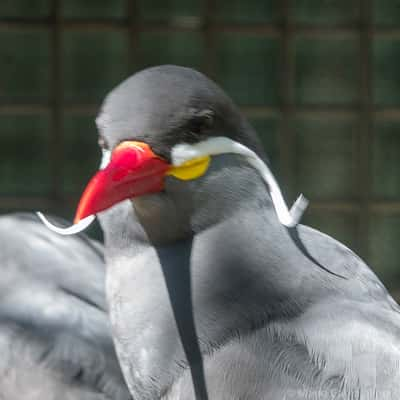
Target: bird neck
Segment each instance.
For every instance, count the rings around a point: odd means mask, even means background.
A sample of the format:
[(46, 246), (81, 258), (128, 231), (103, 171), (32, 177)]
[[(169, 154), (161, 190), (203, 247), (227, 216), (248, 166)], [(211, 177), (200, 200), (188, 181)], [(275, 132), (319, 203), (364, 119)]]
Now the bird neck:
[(164, 192), (154, 195), (137, 198), (132, 201), (137, 225), (135, 229), (138, 235), (142, 234), (150, 243), (155, 246), (174, 243), (202, 232), (208, 230), (213, 226), (224, 222), (244, 213), (257, 213), (262, 214), (264, 218), (277, 219), (266, 184), (256, 170), (239, 159), (234, 157), (219, 156), (213, 160), (206, 176), (192, 181), (183, 181), (173, 178), (167, 178)]

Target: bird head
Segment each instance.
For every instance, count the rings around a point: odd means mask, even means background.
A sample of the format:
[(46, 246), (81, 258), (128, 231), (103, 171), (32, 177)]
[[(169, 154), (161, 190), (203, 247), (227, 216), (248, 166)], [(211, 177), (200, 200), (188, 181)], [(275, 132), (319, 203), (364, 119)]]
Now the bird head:
[(254, 131), (231, 100), (216, 84), (199, 72), (187, 68), (175, 66), (160, 66), (147, 69), (135, 74), (119, 85), (106, 97), (96, 121), (99, 132), (99, 143), (103, 152), (103, 159), (99, 170), (88, 184), (80, 200), (75, 217), (75, 226), (68, 230), (59, 230), (60, 233), (74, 233), (90, 222), (93, 216), (127, 199), (131, 199), (139, 216), (156, 215), (161, 218), (173, 209), (178, 219), (190, 215), (196, 203), (208, 201), (201, 195), (207, 192), (208, 200), (241, 191), (243, 196), (230, 196), (230, 200), (244, 196), (253, 179), (250, 174), (246, 179), (244, 170), (255, 170), (268, 187), (275, 208), (281, 221), (288, 226), (296, 224), (304, 204), (299, 201), (292, 215), (287, 209), (277, 184), (270, 171), (261, 145)]

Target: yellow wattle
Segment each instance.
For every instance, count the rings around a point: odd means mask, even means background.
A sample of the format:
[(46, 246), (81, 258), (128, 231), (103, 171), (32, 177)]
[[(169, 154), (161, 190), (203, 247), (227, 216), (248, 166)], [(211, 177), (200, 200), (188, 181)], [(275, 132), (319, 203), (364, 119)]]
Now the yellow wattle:
[(182, 180), (190, 180), (195, 179), (205, 174), (209, 166), (210, 162), (210, 156), (203, 156), (205, 157), (200, 157), (189, 160), (185, 162), (178, 166), (173, 166), (167, 171), (166, 175), (170, 175)]

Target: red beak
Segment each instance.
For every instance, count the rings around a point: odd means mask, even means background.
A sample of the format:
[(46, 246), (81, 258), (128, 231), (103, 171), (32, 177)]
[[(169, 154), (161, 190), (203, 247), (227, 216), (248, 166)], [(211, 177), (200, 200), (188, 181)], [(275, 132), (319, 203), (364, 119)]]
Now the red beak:
[(164, 177), (170, 166), (166, 161), (154, 154), (148, 145), (142, 142), (124, 141), (114, 149), (110, 163), (104, 169), (99, 171), (90, 181), (85, 189), (78, 206), (74, 221), (75, 224), (84, 218), (104, 210), (123, 200), (146, 194), (154, 193), (162, 191), (164, 187)]

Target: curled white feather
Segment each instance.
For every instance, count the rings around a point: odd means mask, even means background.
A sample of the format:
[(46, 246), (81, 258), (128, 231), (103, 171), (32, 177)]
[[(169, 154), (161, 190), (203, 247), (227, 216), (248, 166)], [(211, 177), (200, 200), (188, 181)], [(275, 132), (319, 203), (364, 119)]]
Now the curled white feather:
[(287, 206), (284, 200), (278, 184), (269, 167), (257, 156), (257, 154), (242, 144), (225, 137), (214, 137), (195, 144), (178, 144), (172, 149), (171, 156), (173, 164), (177, 166), (191, 159), (208, 155), (214, 155), (230, 153), (239, 154), (245, 157), (249, 163), (260, 173), (263, 179), (269, 187), (271, 198), (279, 220), (285, 227), (293, 227), (298, 224), (308, 204), (308, 200), (302, 195), (299, 196), (289, 211)]
[(59, 227), (51, 223), (41, 212), (37, 212), (37, 214), (40, 219), (44, 224), (44, 225), (52, 231), (57, 233), (61, 235), (73, 235), (81, 232), (88, 228), (94, 220), (96, 216), (91, 215), (83, 219), (79, 222), (69, 227)]

